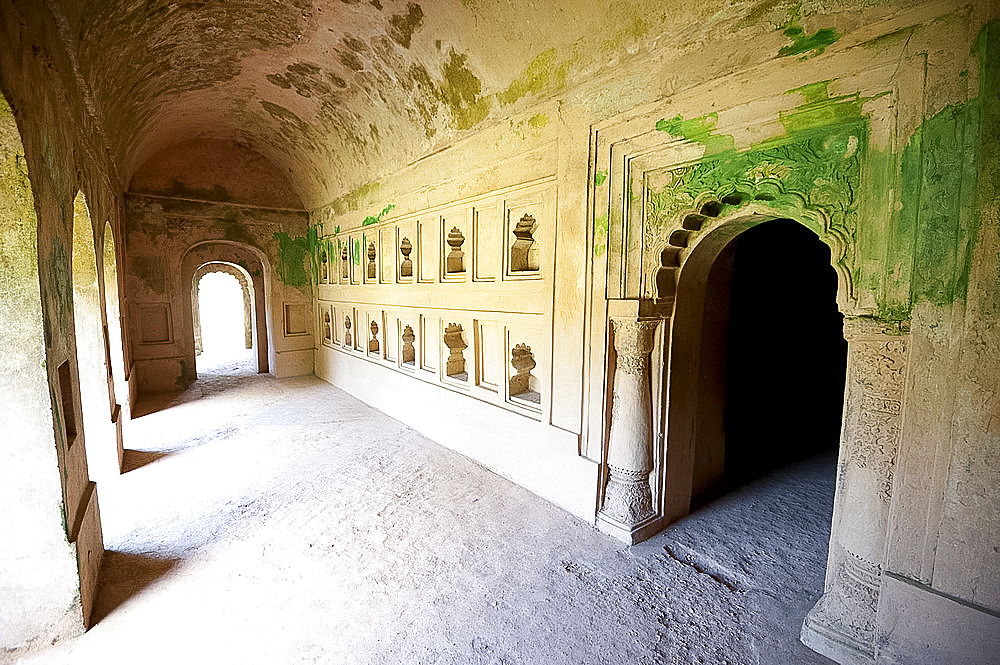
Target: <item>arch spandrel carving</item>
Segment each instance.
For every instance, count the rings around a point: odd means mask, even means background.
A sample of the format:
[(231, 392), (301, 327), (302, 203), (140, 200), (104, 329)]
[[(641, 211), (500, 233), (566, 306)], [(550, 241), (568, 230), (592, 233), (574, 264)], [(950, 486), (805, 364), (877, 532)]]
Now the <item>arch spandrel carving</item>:
[(728, 222), (785, 218), (795, 219), (815, 232), (831, 249), (832, 264), (838, 276), (838, 305), (846, 315), (872, 315), (874, 308), (861, 303), (854, 282), (859, 204), (857, 193), (861, 187), (861, 156), (867, 144), (867, 129), (863, 123), (832, 128), (826, 133), (772, 147), (646, 171), (642, 176), (642, 274), (639, 297), (665, 304), (672, 303), (677, 274), (693, 247)]

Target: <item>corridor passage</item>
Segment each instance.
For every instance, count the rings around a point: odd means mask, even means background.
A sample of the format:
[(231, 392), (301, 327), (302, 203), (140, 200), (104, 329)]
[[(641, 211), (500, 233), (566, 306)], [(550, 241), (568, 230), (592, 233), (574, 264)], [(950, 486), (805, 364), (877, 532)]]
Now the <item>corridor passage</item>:
[(831, 662), (797, 642), (802, 618), (819, 596), (825, 566), (834, 478), (834, 459), (830, 454), (800, 462), (721, 498), (644, 544), (628, 548), (535, 496), (314, 377), (280, 380), (256, 373), (250, 362), (204, 372), (188, 391), (136, 410), (165, 407), (131, 421), (126, 434), (126, 473), (99, 486), (106, 552), (95, 612), (100, 621), (85, 635), (22, 659), (25, 664), (207, 663), (498, 664), (708, 663), (806, 665)]

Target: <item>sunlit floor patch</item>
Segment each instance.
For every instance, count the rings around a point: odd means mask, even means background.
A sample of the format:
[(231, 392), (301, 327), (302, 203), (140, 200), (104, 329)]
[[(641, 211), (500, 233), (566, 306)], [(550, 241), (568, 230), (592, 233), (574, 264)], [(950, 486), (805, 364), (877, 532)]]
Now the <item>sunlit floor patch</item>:
[(715, 502), (647, 542), (630, 549), (473, 462), (446, 449), (314, 377), (279, 380), (267, 375), (217, 376), (206, 374), (167, 408), (130, 422), (128, 448), (158, 456), (99, 488), (107, 556), (97, 602), (99, 623), (83, 636), (23, 659), (24, 663), (487, 663), (715, 663), (812, 665), (831, 662), (803, 647), (796, 639), (803, 617), (822, 587), (834, 480), (833, 457), (815, 458), (769, 476)]

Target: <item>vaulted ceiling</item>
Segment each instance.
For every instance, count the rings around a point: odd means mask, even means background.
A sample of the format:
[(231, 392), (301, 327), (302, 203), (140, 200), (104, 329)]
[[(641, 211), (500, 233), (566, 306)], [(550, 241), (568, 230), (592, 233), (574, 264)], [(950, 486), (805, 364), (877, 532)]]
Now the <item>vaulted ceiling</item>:
[[(511, 115), (532, 101), (556, 95), (576, 82), (611, 73), (638, 52), (655, 52), (663, 63), (672, 59), (674, 69), (631, 74), (636, 84), (650, 87), (653, 98), (686, 83), (686, 60), (714, 63), (724, 73), (741, 64), (733, 53), (747, 54), (746, 39), (761, 39), (773, 55), (786, 40), (778, 29), (802, 3), (779, 0), (698, 3), (609, 0), (350, 0), (48, 0), (60, 19), (105, 132), (127, 188), (136, 172), (168, 151), (178, 164), (177, 145), (225, 141), (235, 145), (229, 155), (248, 149), (261, 155), (282, 173), (304, 208), (315, 207), (377, 175), (391, 171), (477, 127)], [(706, 36), (745, 44), (726, 53), (703, 49)]]

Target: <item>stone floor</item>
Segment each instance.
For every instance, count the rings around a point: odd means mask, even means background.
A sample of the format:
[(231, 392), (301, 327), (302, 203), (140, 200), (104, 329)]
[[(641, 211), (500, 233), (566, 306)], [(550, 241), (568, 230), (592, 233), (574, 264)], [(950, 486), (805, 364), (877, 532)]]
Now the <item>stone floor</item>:
[(200, 379), (185, 393), (142, 404), (136, 413), (160, 409), (132, 420), (126, 432), (126, 473), (98, 486), (107, 552), (95, 612), (99, 621), (86, 635), (23, 658), (22, 663), (190, 663), (499, 664), (680, 663), (805, 665), (831, 663), (798, 643), (799, 625), (821, 590), (832, 501), (835, 462), (831, 455), (799, 463), (720, 499), (640, 546), (626, 547), (524, 490), (314, 377), (281, 380), (254, 373), (244, 358), (207, 371), (199, 360)]

